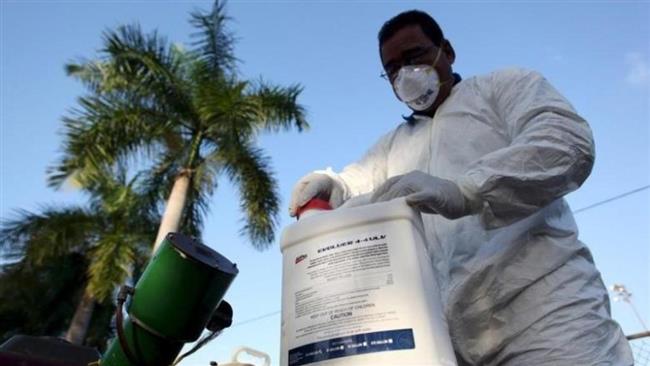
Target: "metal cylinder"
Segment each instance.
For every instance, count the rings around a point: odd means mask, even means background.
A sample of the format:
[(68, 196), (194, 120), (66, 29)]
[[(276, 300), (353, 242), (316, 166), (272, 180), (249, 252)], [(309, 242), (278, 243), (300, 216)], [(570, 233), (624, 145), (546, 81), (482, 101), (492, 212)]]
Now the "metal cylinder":
[(134, 325), (130, 318), (124, 322), (124, 332), (127, 343), (132, 355), (135, 356), (136, 360), (131, 361), (122, 348), (117, 338), (113, 340), (102, 358), (100, 364), (102, 366), (133, 366), (154, 365), (167, 366), (171, 365), (178, 355), (184, 344), (183, 342), (174, 342), (154, 335), (141, 327)]
[(136, 285), (134, 294), (128, 308), (128, 317), (124, 323), (124, 334), (131, 354), (139, 358), (137, 363), (130, 361), (117, 339), (114, 339), (102, 359), (101, 366), (152, 365), (170, 365), (179, 353), (184, 343), (195, 341), (199, 337), (238, 271), (235, 265), (220, 254), (190, 237), (176, 233), (169, 233), (154, 256)]

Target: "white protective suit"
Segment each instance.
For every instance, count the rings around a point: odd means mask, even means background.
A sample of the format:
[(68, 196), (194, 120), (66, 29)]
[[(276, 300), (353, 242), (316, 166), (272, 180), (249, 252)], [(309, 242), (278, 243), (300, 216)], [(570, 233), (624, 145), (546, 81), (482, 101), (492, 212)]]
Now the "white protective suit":
[(611, 319), (607, 293), (588, 249), (578, 239), (578, 231), (569, 207), (562, 197), (580, 186), (590, 173), (594, 158), (594, 147), (589, 126), (563, 97), (538, 73), (519, 69), (509, 69), (468, 79), (456, 84), (433, 118), (416, 116), (415, 121), (405, 122), (379, 140), (361, 160), (344, 168), (340, 173), (327, 173), (342, 186), (344, 199), (372, 192), (389, 178), (416, 170), (456, 182), (464, 194), (480, 202), (477, 213), (452, 220), (437, 215), (423, 214), (430, 258), (437, 274), (453, 343), (460, 365), (633, 365), (632, 354), (619, 325)]

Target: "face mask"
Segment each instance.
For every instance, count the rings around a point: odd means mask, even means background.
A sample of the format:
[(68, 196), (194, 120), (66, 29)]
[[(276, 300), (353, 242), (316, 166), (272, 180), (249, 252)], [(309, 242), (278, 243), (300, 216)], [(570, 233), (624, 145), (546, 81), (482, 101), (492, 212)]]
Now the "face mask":
[(432, 65), (408, 65), (401, 67), (393, 83), (393, 87), (399, 99), (409, 106), (412, 109), (416, 111), (423, 111), (431, 107), (438, 96), (441, 84), (438, 73), (433, 66), (436, 64), (441, 54), (441, 48), (439, 48), (436, 58)]

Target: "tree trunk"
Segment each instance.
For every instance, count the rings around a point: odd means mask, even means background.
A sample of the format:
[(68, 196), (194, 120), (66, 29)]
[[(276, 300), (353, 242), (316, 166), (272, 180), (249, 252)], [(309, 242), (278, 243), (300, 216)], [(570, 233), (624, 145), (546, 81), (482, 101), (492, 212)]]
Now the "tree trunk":
[(93, 297), (90, 293), (87, 286), (83, 295), (78, 304), (65, 337), (66, 340), (76, 345), (82, 345), (85, 339), (90, 323), (95, 305), (95, 301)]
[(178, 231), (187, 196), (191, 174), (187, 169), (178, 175), (175, 180), (168, 200), (165, 209), (154, 245), (154, 254), (168, 233)]

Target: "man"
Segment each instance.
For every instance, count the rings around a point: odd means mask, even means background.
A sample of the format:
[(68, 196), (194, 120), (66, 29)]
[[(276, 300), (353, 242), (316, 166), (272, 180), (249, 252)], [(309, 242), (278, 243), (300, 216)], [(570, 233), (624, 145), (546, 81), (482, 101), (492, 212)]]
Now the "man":
[(304, 176), (294, 187), (290, 208), (291, 215), (313, 197), (326, 194), (335, 208), (355, 196), (371, 193), (373, 202), (405, 196), (407, 203), (422, 213), (432, 265), (438, 278), (452, 342), (460, 365), (633, 365), (630, 348), (618, 324), (611, 319), (607, 293), (588, 249), (578, 239), (578, 232), (570, 209), (562, 197), (580, 186), (590, 173), (593, 164), (594, 148), (590, 128), (565, 99), (538, 73), (519, 69), (509, 69), (462, 81), (452, 70), (455, 52), (435, 21), (428, 14), (418, 11), (407, 11), (386, 22), (379, 33), (380, 54), (384, 69), (397, 97), (415, 111), (412, 116), (378, 141), (361, 160), (344, 168), (342, 172), (322, 171)]

